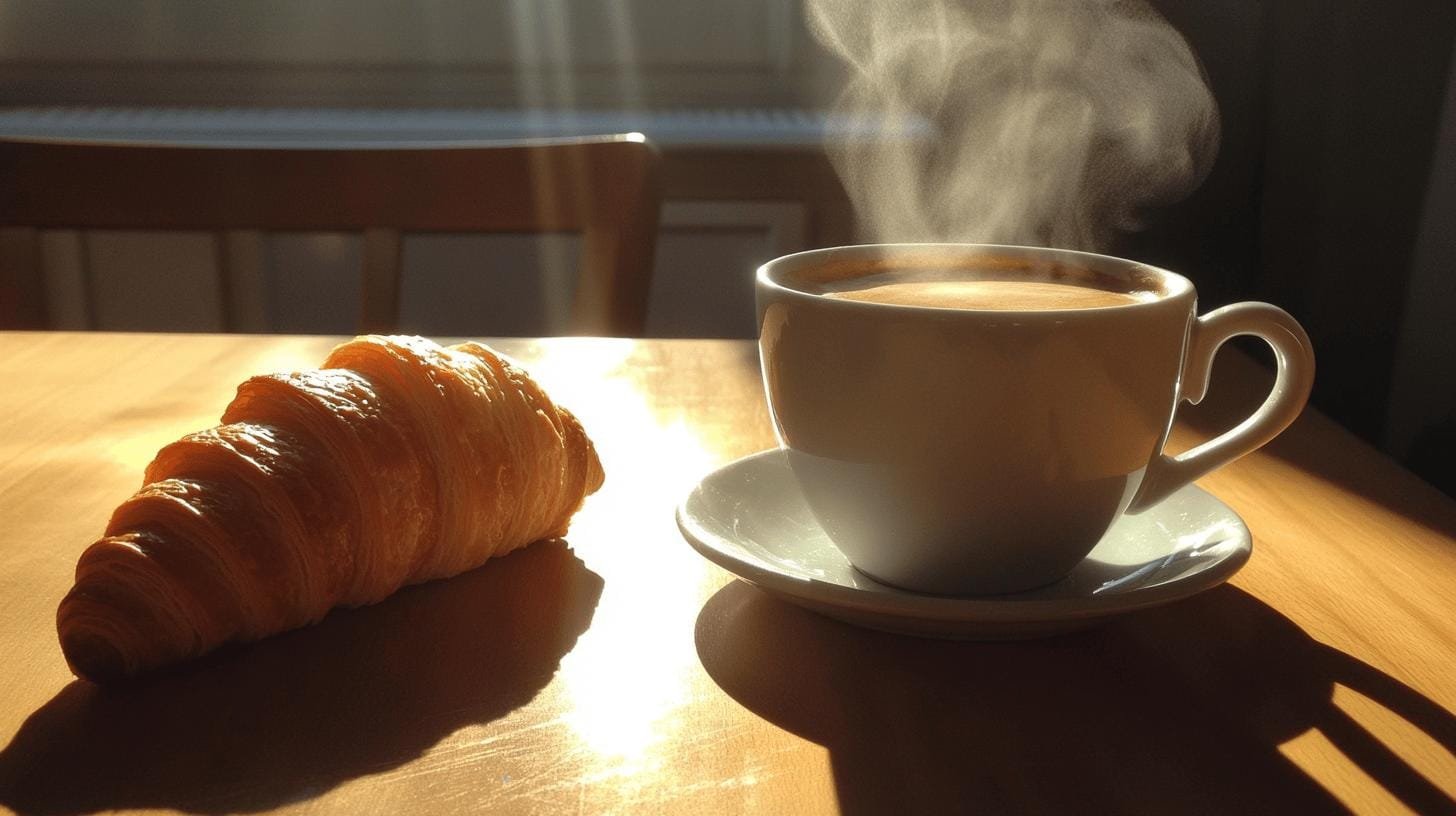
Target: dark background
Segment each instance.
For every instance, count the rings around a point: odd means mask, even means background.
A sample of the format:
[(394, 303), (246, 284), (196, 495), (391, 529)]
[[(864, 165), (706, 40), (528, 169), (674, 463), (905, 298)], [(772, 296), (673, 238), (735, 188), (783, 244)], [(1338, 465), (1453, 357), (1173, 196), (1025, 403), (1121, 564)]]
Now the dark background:
[(1442, 150), (1449, 166), (1452, 130), (1441, 142), (1442, 119), (1456, 116), (1448, 101), (1456, 4), (1442, 0), (1386, 3), (1361, 0), (1296, 0), (1204, 3), (1193, 0), (1161, 0), (1155, 4), (1185, 35), (1203, 63), (1222, 114), (1222, 148), (1208, 179), (1191, 198), (1163, 213), (1147, 232), (1126, 237), (1118, 252), (1181, 271), (1195, 279), (1204, 308), (1252, 297), (1277, 303), (1299, 318), (1314, 340), (1318, 364), (1313, 403), (1358, 434), (1387, 448), (1447, 493), (1456, 493), (1456, 414), (1452, 410), (1450, 378), (1456, 367), (1449, 345), (1456, 341), (1451, 242), (1456, 223), (1450, 168), (1436, 165)]

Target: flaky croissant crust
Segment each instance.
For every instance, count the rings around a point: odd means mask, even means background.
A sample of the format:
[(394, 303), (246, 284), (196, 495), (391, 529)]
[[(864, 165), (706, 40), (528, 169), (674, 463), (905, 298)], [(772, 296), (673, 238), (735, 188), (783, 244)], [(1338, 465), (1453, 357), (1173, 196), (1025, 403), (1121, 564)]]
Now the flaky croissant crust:
[(146, 470), (143, 488), (116, 509), (102, 537), (79, 557), (74, 587), (59, 605), (58, 628), (63, 653), (76, 674), (99, 681), (128, 677), (201, 654), (228, 642), (251, 640), (318, 621), (331, 609), (375, 603), (406, 585), (457, 574), (539, 539), (562, 535), (584, 497), (599, 488), (604, 476), (595, 449), (574, 416), (553, 403), (526, 373), (480, 343), (443, 347), (422, 338), (367, 336), (339, 345), (318, 370), (255, 377), (242, 384), (218, 427), (192, 434), (162, 449)]

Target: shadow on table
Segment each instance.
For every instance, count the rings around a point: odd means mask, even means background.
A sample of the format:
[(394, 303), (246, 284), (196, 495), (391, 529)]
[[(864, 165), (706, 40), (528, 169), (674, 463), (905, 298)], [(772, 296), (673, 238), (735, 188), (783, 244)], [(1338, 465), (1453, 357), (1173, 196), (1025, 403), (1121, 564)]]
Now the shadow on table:
[(80, 681), (71, 684), (29, 718), (0, 756), (0, 803), (23, 813), (70, 814), (117, 808), (164, 807), (206, 813), (261, 810), (314, 797), (350, 779), (387, 770), (419, 756), (460, 727), (495, 720), (532, 699), (550, 681), (560, 661), (590, 624), (603, 584), (562, 542), (541, 542), (458, 577), (410, 588), (375, 606), (333, 613), (318, 625), (215, 655), (173, 672), (126, 687), (102, 689)]
[(710, 598), (697, 621), (697, 648), (707, 672), (725, 691), (757, 715), (828, 748), (840, 807), (844, 813), (996, 812), (1301, 813), (1340, 811), (1345, 807), (1279, 752), (1278, 745), (1314, 727), (1396, 798), (1419, 812), (1452, 812), (1454, 802), (1332, 703), (1334, 683), (1348, 686), (1400, 715), (1449, 750), (1456, 750), (1456, 718), (1420, 694), (1368, 665), (1314, 641), (1278, 612), (1228, 585), (1155, 612), (1129, 616), (1092, 631), (1037, 641), (983, 643), (922, 640), (857, 629), (791, 606), (739, 581)]

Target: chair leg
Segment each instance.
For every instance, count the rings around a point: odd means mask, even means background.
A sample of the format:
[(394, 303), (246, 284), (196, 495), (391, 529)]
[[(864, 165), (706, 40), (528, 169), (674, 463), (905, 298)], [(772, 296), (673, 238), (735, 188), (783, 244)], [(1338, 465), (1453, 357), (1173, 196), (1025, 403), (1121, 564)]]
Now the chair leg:
[(47, 313), (41, 263), (39, 231), (32, 228), (0, 228), (0, 329), (42, 329), (47, 327)]
[(220, 288), (224, 295), (224, 317), (226, 329), (233, 332), (262, 332), (268, 329), (264, 275), (264, 234), (259, 230), (227, 230), (214, 237), (217, 253), (217, 260)]
[(365, 230), (363, 237), (363, 278), (361, 330), (366, 333), (388, 333), (397, 331), (399, 316), (399, 299), (402, 258), (402, 237), (399, 231), (386, 229)]

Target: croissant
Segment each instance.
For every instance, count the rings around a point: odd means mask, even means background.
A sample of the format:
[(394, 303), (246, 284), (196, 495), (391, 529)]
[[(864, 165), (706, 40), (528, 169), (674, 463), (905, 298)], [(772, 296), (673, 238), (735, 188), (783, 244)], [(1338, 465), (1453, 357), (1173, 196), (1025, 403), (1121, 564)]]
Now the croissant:
[(477, 342), (444, 348), (422, 338), (366, 336), (335, 347), (320, 370), (254, 377), (242, 384), (218, 427), (192, 434), (162, 449), (145, 471), (144, 487), (114, 511), (104, 534), (79, 557), (74, 586), (59, 605), (57, 626), (62, 651), (75, 674), (100, 683), (125, 678), (191, 658), (231, 641), (249, 641), (316, 622), (332, 609), (376, 603), (405, 585), (456, 575), (539, 539), (562, 535), (575, 511), (605, 478), (597, 453), (575, 416), (553, 403), (524, 371)]

